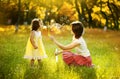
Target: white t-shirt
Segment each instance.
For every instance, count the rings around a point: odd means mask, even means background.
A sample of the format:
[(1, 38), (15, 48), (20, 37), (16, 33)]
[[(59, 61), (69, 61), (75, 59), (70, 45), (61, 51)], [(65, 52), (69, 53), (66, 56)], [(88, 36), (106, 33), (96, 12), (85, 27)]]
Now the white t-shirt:
[(73, 41), (78, 42), (80, 45), (76, 47), (75, 46), (76, 52), (77, 53), (80, 55), (84, 56), (85, 57), (90, 56), (90, 53), (87, 47), (85, 40), (84, 41), (83, 37), (78, 38), (80, 39), (73, 38)]

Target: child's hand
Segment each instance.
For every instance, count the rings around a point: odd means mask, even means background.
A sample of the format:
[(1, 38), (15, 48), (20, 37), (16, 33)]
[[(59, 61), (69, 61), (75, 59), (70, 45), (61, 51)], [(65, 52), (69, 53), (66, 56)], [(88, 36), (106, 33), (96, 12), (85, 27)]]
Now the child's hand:
[(34, 49), (37, 49), (39, 47), (35, 46), (34, 45)]
[(55, 56), (59, 55), (57, 54), (59, 53), (55, 52)]

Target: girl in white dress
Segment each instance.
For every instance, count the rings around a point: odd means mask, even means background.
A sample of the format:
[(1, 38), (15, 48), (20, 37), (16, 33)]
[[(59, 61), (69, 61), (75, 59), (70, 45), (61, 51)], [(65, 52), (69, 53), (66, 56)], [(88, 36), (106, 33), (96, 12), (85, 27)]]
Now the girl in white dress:
[(39, 60), (38, 61), (39, 64), (41, 60), (42, 59), (47, 57), (44, 46), (42, 40), (41, 30), (40, 32), (39, 30), (40, 24), (40, 20), (38, 19), (33, 19), (32, 22), (32, 30), (30, 34), (30, 36), (27, 43), (26, 50), (24, 57), (24, 58), (32, 60), (31, 61), (30, 63), (32, 67), (34, 64), (35, 59)]

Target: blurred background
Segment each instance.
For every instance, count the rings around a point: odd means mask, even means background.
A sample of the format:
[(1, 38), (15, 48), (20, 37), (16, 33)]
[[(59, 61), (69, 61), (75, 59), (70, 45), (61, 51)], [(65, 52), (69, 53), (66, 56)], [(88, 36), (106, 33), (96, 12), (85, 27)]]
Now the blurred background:
[[(120, 0), (0, 0), (0, 79), (120, 79)], [(55, 57), (54, 53), (56, 48), (60, 50), (49, 38), (49, 34), (50, 34), (54, 35), (56, 39), (60, 42), (65, 45), (71, 42), (72, 38), (70, 23), (75, 20), (79, 20), (80, 21), (84, 24), (85, 28), (85, 33), (83, 37), (84, 37), (89, 49), (90, 50), (92, 59), (95, 66), (94, 68), (68, 66), (64, 63), (62, 59), (62, 55), (58, 55), (58, 61), (57, 63)], [(34, 69), (30, 67), (30, 61), (23, 58), (25, 51), (27, 42), (30, 34), (31, 27), (31, 20), (35, 18), (37, 18), (41, 19), (42, 25), (41, 31), (46, 52), (49, 58), (42, 60), (40, 67), (36, 61)]]
[(102, 28), (104, 27), (110, 29), (119, 30), (120, 28), (120, 0), (0, 0), (0, 24), (3, 25), (14, 25), (18, 26), (19, 25), (28, 25), (30, 24), (32, 19), (35, 18), (40, 18), (43, 22), (45, 25), (49, 25), (52, 22), (59, 23), (60, 25), (69, 24), (73, 21), (75, 20), (79, 20), (83, 22), (84, 23), (86, 27), (93, 28)]

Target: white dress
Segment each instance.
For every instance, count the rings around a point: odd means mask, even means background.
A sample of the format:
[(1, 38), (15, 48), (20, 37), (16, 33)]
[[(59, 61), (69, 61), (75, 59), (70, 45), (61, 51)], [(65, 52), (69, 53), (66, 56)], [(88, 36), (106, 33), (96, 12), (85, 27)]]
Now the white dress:
[(35, 49), (34, 48), (30, 41), (30, 36), (27, 43), (27, 44), (25, 53), (24, 58), (31, 59), (39, 59), (46, 58), (47, 57), (44, 46), (42, 40), (42, 36), (40, 31), (34, 31), (35, 34), (34, 39), (35, 43), (38, 47), (39, 48)]

